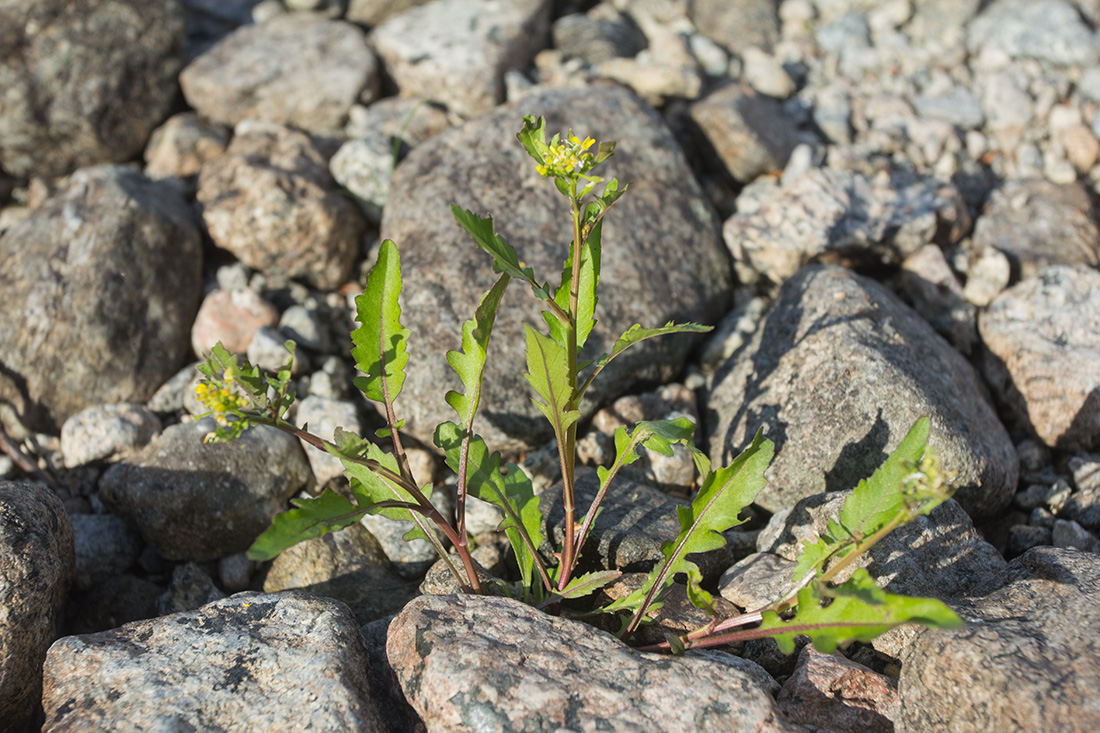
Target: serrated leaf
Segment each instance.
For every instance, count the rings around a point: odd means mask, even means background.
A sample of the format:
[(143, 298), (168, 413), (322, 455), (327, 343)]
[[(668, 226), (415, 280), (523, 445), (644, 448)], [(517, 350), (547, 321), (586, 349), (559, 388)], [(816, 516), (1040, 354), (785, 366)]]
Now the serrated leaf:
[(462, 329), (462, 351), (448, 351), (446, 357), (448, 362), (462, 381), (464, 392), (449, 391), (445, 397), (447, 403), (457, 412), (462, 425), (470, 427), (480, 402), (482, 380), (487, 356), (487, 350), (498, 306), (511, 278), (503, 273), (492, 288), (484, 294), (472, 319), (465, 322)]
[[(541, 561), (537, 555), (537, 548), (546, 540), (542, 532), (543, 518), (530, 480), (520, 467), (510, 463), (505, 465), (506, 475), (501, 471), (501, 455), (497, 452), (490, 453), (483, 439), (474, 434), (468, 441), (467, 454), (467, 490), (470, 495), (500, 508), (504, 514), (500, 527), (504, 531), (514, 552), (526, 588), (530, 588), (537, 569), (541, 568)], [(461, 461), (463, 445), (468, 433), (455, 423), (445, 422), (436, 427), (434, 442), (444, 452), (446, 464), (457, 473)]]
[(492, 217), (481, 217), (452, 203), (451, 210), (456, 221), (475, 241), (479, 248), (493, 256), (493, 268), (495, 273), (505, 273), (514, 278), (526, 281), (530, 284), (538, 298), (542, 300), (552, 300), (552, 294), (547, 286), (536, 281), (532, 267), (523, 267), (514, 248), (494, 231)]
[(583, 396), (597, 375), (612, 361), (632, 346), (642, 341), (658, 336), (679, 333), (705, 333), (710, 331), (713, 327), (692, 323), (676, 324), (670, 321), (665, 326), (656, 328), (643, 328), (637, 324), (632, 326), (618, 338), (613, 347), (611, 352), (603, 354), (597, 361), (595, 367), (578, 390), (578, 398)]
[(392, 240), (385, 240), (380, 247), (377, 262), (370, 272), (364, 292), (355, 298), (359, 327), (352, 332), (353, 348), (351, 353), (357, 367), (366, 376), (355, 378), (355, 383), (368, 399), (388, 404), (397, 399), (405, 378), (404, 369), (408, 359), (407, 342), (409, 331), (400, 325), (401, 310), (399, 301), (402, 285), (398, 248)]
[(836, 552), (852, 542), (853, 538), (866, 537), (873, 534), (906, 510), (901, 484), (909, 471), (904, 464), (918, 462), (926, 449), (930, 431), (930, 423), (927, 418), (919, 418), (895, 450), (869, 478), (860, 481), (843, 505), (836, 520), (830, 520), (825, 531), (815, 542), (804, 544), (794, 571), (794, 580), (801, 580), (817, 568)]
[(537, 118), (533, 115), (525, 115), (524, 120), (524, 127), (517, 134), (517, 138), (537, 164), (545, 165), (546, 161), (544, 156), (546, 148), (545, 133), (546, 123), (543, 117)]
[(677, 507), (681, 530), (676, 539), (662, 544), (661, 550), (664, 558), (648, 576), (642, 588), (646, 593), (646, 597), (637, 609), (630, 627), (631, 632), (645, 615), (649, 601), (655, 594), (671, 585), (676, 573), (690, 573), (698, 571), (696, 564), (686, 558), (688, 554), (707, 552), (724, 546), (726, 542), (723, 532), (743, 522), (739, 515), (755, 498), (765, 485), (764, 472), (772, 459), (774, 447), (771, 441), (763, 438), (762, 428), (757, 433), (752, 442), (732, 463), (711, 473), (690, 505)]
[(572, 578), (563, 590), (556, 593), (557, 597), (564, 599), (575, 599), (589, 595), (621, 577), (623, 572), (616, 570), (604, 570), (590, 572)]
[(712, 595), (702, 587), (703, 578), (700, 570), (696, 567), (695, 569), (688, 572), (687, 577), (686, 593), (690, 602), (696, 607), (707, 612), (712, 617), (717, 616), (715, 601)]
[(532, 399), (535, 404), (551, 424), (560, 445), (565, 443), (566, 430), (580, 418), (580, 411), (569, 408), (573, 397), (569, 381), (567, 349), (552, 338), (539, 333), (529, 325), (525, 324), (526, 339), (527, 379), (540, 399)]
[(761, 625), (749, 632), (753, 637), (772, 636), (782, 652), (793, 653), (795, 637), (809, 635), (818, 651), (830, 653), (842, 644), (854, 641), (868, 642), (884, 632), (903, 623), (914, 622), (937, 628), (958, 628), (964, 624), (958, 615), (939, 600), (888, 594), (877, 586), (866, 570), (861, 568), (856, 570), (845, 584), (828, 590), (829, 604), (823, 607), (821, 592), (816, 582), (799, 591), (797, 610), (793, 619), (786, 621), (773, 611), (764, 611)]
[(367, 508), (358, 506), (342, 496), (328, 489), (320, 497), (312, 499), (291, 499), (294, 508), (276, 515), (271, 524), (252, 544), (246, 554), (254, 561), (261, 562), (273, 559), (286, 549), (304, 540), (315, 538), (351, 525), (368, 513)]
[[(597, 224), (589, 234), (582, 246), (579, 275), (577, 320), (576, 321), (578, 350), (583, 347), (596, 323), (595, 310), (598, 299), (596, 294), (600, 275), (601, 253), (601, 236), (602, 224)], [(563, 311), (569, 312), (574, 258), (572, 245), (569, 256), (564, 263), (561, 284), (555, 293), (554, 300)], [(565, 327), (560, 319), (553, 313), (543, 313), (544, 318), (549, 328), (551, 336), (560, 344), (565, 345)]]

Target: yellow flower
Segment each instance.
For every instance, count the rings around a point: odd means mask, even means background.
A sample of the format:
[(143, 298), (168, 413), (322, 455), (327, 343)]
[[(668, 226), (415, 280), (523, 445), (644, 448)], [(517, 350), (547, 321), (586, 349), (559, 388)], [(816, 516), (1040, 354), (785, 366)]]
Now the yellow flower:
[(594, 165), (594, 155), (586, 151), (596, 142), (591, 138), (586, 138), (582, 140), (571, 132), (564, 141), (554, 144), (548, 145), (543, 155), (544, 164), (536, 166), (536, 171), (543, 177), (554, 177), (575, 178), (584, 174)]
[(247, 407), (248, 403), (245, 397), (238, 392), (235, 385), (235, 375), (231, 369), (226, 369), (220, 382), (205, 380), (196, 385), (195, 394), (200, 403), (209, 408), (217, 422), (223, 426), (229, 424), (227, 415)]

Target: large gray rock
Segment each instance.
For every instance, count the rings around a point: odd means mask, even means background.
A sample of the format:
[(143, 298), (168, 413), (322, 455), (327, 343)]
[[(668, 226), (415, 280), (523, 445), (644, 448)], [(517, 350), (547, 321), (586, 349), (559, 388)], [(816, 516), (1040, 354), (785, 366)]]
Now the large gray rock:
[(75, 566), (74, 585), (78, 590), (88, 590), (130, 570), (137, 560), (142, 547), (140, 536), (126, 520), (111, 514), (75, 514), (70, 517), (73, 530)]
[(433, 0), (348, 0), (345, 17), (348, 21), (367, 26), (374, 26), (388, 17), (399, 13), (419, 5), (423, 5)]
[(378, 62), (367, 46), (364, 32), (354, 25), (307, 13), (292, 13), (259, 25), (242, 26), (186, 67), (180, 75), (180, 84), (188, 103), (207, 119), (232, 126), (245, 119), (258, 119), (288, 125), (312, 132), (331, 132), (343, 126), (351, 106), (358, 101), (368, 103), (377, 96), (379, 85)]
[(1082, 265), (1049, 267), (1000, 295), (979, 317), (979, 330), (987, 351), (983, 353), (983, 371), (997, 398), (1007, 407), (1015, 421), (1023, 428), (1032, 432), (1049, 446), (1070, 450), (1100, 448), (1100, 274), (1097, 270)]
[(169, 427), (140, 453), (111, 467), (101, 479), (100, 498), (118, 514), (134, 521), (147, 544), (165, 559), (203, 562), (246, 550), (255, 538), (269, 526), (272, 516), (285, 508), (285, 501), (311, 479), (308, 463), (296, 439), (278, 430), (262, 426), (252, 428), (234, 443), (204, 444), (201, 439), (215, 428), (212, 420), (206, 419)]
[(175, 77), (182, 64), (185, 30), (183, 7), (175, 0), (151, 4), (137, 0), (49, 0), (28, 3), (21, 0), (0, 0), (0, 153), (0, 167), (19, 176), (59, 176), (82, 166), (127, 160), (142, 149), (154, 127), (167, 116), (176, 97)]
[(871, 177), (845, 170), (813, 169), (783, 186), (750, 211), (735, 214), (724, 223), (723, 236), (734, 260), (734, 269), (743, 283), (764, 280), (778, 285), (804, 265), (827, 258), (870, 266), (897, 264), (934, 240), (947, 245), (959, 241), (969, 226), (969, 215), (960, 194), (950, 185), (931, 179), (900, 173), (892, 175), (884, 173)]
[(810, 266), (785, 283), (774, 306), (751, 343), (728, 360), (712, 377), (707, 399), (709, 452), (712, 462), (727, 464), (761, 426), (776, 445), (776, 456), (768, 470), (769, 484), (756, 499), (758, 504), (772, 512), (791, 507), (798, 499), (825, 491), (849, 489), (879, 466), (921, 415), (932, 419), (931, 443), (946, 470), (956, 471), (957, 500), (974, 517), (989, 517), (1008, 504), (1016, 488), (1018, 461), (1015, 449), (989, 402), (982, 384), (973, 367), (910, 308), (876, 282), (836, 266)]
[(336, 289), (350, 278), (355, 261), (361, 250), (364, 221), (353, 203), (339, 193), (329, 171), (326, 156), (306, 134), (272, 123), (250, 123), (239, 126), (226, 154), (205, 165), (200, 177), (197, 196), (207, 228), (216, 245), (233, 253), (242, 263), (262, 271), (274, 282), (299, 277), (322, 289)]
[(969, 25), (967, 43), (970, 52), (975, 55), (997, 51), (1010, 57), (1032, 59), (1053, 64), (1088, 66), (1100, 62), (1100, 40), (1082, 20), (1072, 3), (1065, 0), (998, 0), (988, 5)]
[(297, 593), (275, 594), (242, 593), (189, 612), (129, 624), (117, 629), (89, 635), (65, 637), (53, 645), (46, 660), (43, 703), (48, 731), (143, 729), (176, 730), (272, 731), (290, 729), (360, 731), (386, 730), (386, 722), (374, 704), (367, 653), (362, 647), (354, 618), (344, 604)]
[(68, 417), (93, 404), (145, 400), (181, 366), (188, 350), (187, 337), (200, 297), (202, 260), (199, 234), (184, 200), (173, 186), (153, 182), (132, 168), (104, 166), (78, 171), (61, 190), (0, 237), (0, 291), (4, 294), (0, 311), (0, 399), (27, 428), (56, 431)]
[(93, 405), (67, 419), (61, 428), (61, 449), (65, 466), (69, 468), (100, 460), (110, 460), (128, 452), (144, 446), (161, 430), (161, 423), (155, 414), (139, 404), (127, 403)]
[[(433, 137), (413, 150), (395, 172), (380, 234), (399, 243), (404, 277), (405, 326), (411, 329), (408, 376), (398, 407), (410, 433), (429, 444), (436, 424), (454, 415), (441, 398), (442, 392), (457, 381), (443, 358), (446, 351), (458, 347), (461, 323), (471, 317), (481, 296), (495, 281), (490, 260), (454, 222), (447, 204), (454, 202), (481, 215), (496, 214), (496, 229), (543, 280), (557, 280), (567, 251), (568, 206), (550, 181), (540, 179), (530, 158), (514, 138), (524, 112), (545, 115), (550, 133), (572, 129), (579, 135), (618, 141), (617, 154), (596, 172), (633, 184), (604, 220), (600, 300), (595, 313), (599, 321), (581, 358), (609, 351), (618, 335), (637, 322), (649, 328), (674, 320), (713, 323), (724, 313), (730, 298), (730, 275), (712, 213), (672, 135), (655, 114), (625, 90), (593, 87), (582, 90), (556, 90), (536, 93), (476, 121)], [(544, 445), (552, 434), (531, 402), (525, 370), (523, 323), (541, 324), (540, 307), (527, 290), (514, 282), (497, 315), (477, 429), (494, 448), (514, 453)], [(643, 342), (612, 363), (595, 383), (586, 409), (620, 394), (639, 381), (666, 381), (679, 372), (691, 343), (690, 338), (668, 337)]]
[(33, 483), (2, 481), (0, 485), (0, 728), (6, 731), (18, 731), (32, 718), (41, 690), (41, 669), (48, 649), (56, 635), (56, 627), (73, 573), (73, 531), (62, 504), (52, 491)]
[(511, 599), (462, 595), (454, 596), (423, 596), (410, 603), (390, 624), (386, 652), (408, 700), (431, 731), (490, 730), (505, 731), (579, 729), (670, 731), (796, 731), (802, 728), (788, 723), (776, 711), (773, 699), (753, 674), (736, 665), (735, 657), (727, 664), (712, 656), (669, 657), (635, 652), (610, 635), (574, 621), (553, 617)]
[(371, 32), (370, 42), (403, 96), (430, 99), (467, 118), (487, 112), (504, 100), (503, 74), (510, 69), (523, 69), (548, 40), (550, 3), (546, 0), (436, 0), (388, 17)]
[(756, 47), (769, 52), (779, 40), (780, 32), (776, 0), (689, 0), (687, 9), (690, 18), (702, 34), (726, 47), (730, 51), (740, 54), (750, 47)]
[(986, 210), (976, 221), (971, 247), (979, 253), (986, 248), (994, 248), (1006, 254), (1020, 280), (1030, 277), (1048, 265), (1070, 265), (1083, 264), (1095, 267), (1100, 266), (1100, 233), (1096, 221), (1096, 214), (1088, 193), (1080, 184), (1057, 185), (1044, 179), (1009, 180), (993, 192)]
[(1100, 626), (1100, 555), (1069, 550), (1036, 548), (1009, 563), (1005, 587), (958, 610), (968, 625), (956, 630), (925, 630), (913, 641), (904, 657), (899, 685), (900, 705), (895, 722), (899, 731), (960, 730), (1048, 730), (1083, 731), (1100, 729), (1100, 700), (1094, 693), (1100, 686), (1100, 639), (1094, 631)]

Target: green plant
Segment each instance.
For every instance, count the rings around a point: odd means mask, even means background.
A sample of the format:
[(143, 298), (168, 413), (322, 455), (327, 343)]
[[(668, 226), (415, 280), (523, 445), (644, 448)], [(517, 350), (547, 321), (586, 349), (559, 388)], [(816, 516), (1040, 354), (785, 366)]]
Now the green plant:
[[(219, 420), (212, 440), (232, 440), (254, 423), (276, 427), (342, 459), (349, 481), (350, 497), (327, 491), (316, 499), (293, 500), (294, 508), (279, 515), (248, 551), (252, 558), (266, 561), (297, 542), (348, 526), (370, 512), (413, 523), (407, 537), (431, 541), (465, 592), (488, 592), (476, 572), (465, 534), (465, 502), (470, 495), (502, 509), (502, 528), (515, 555), (520, 577), (512, 583), (493, 583), (492, 590), (559, 613), (564, 603), (587, 596), (620, 576), (616, 569), (577, 575), (578, 563), (603, 501), (620, 469), (639, 459), (639, 446), (668, 456), (677, 442), (691, 451), (703, 480), (694, 501), (678, 510), (679, 536), (661, 547), (663, 558), (636, 592), (596, 611), (621, 617), (621, 637), (629, 641), (640, 626), (653, 618), (677, 575), (685, 578), (692, 603), (712, 611), (715, 601), (702, 586), (702, 573), (689, 556), (717, 549), (726, 542), (721, 533), (742, 522), (741, 514), (763, 488), (774, 445), (759, 432), (736, 460), (715, 470), (693, 443), (694, 425), (686, 418), (644, 422), (615, 432), (616, 457), (610, 468), (598, 468), (598, 494), (581, 516), (575, 489), (577, 428), (582, 397), (607, 364), (638, 342), (665, 334), (709, 331), (698, 324), (670, 324), (657, 328), (630, 327), (601, 358), (581, 364), (577, 357), (595, 327), (603, 218), (628, 187), (590, 175), (594, 168), (613, 154), (614, 145), (568, 135), (546, 141), (544, 120), (528, 116), (518, 137), (542, 176), (551, 179), (570, 204), (571, 241), (558, 286), (541, 281), (494, 228), (492, 219), (452, 206), (456, 221), (490, 257), (498, 278), (462, 329), (460, 349), (446, 354), (463, 387), (444, 396), (457, 418), (438, 426), (433, 439), (457, 477), (457, 520), (451, 525), (428, 500), (431, 486), (416, 481), (402, 445), (397, 405), (404, 381), (409, 331), (400, 324), (402, 276), (397, 245), (383, 241), (363, 293), (356, 300), (358, 326), (352, 334), (352, 355), (361, 374), (354, 382), (366, 397), (380, 404), (388, 426), (376, 434), (390, 449), (340, 430), (330, 442), (288, 423), (284, 415), (295, 399), (290, 390), (290, 365), (271, 377), (218, 345), (203, 366), (199, 396)], [(951, 494), (927, 445), (930, 423), (922, 418), (875, 475), (859, 484), (826, 534), (805, 549), (797, 568), (801, 590), (778, 604), (730, 619), (716, 619), (701, 629), (650, 648), (675, 650), (771, 635), (787, 650), (797, 634), (808, 634), (822, 650), (856, 639), (865, 640), (908, 620), (936, 626), (956, 626), (960, 619), (939, 601), (884, 594), (861, 569), (839, 584), (839, 574), (895, 527), (934, 508)], [(558, 446), (565, 516), (563, 544), (547, 554), (539, 499), (523, 470), (492, 452), (474, 430), (494, 322), (503, 293), (513, 279), (524, 283), (545, 308), (543, 330), (526, 324), (526, 377), (534, 393), (534, 403), (550, 423)]]

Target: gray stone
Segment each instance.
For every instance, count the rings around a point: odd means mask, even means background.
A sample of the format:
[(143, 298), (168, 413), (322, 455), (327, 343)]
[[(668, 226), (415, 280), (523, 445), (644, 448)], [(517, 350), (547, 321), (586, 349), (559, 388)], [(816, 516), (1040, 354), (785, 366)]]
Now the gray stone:
[(1004, 553), (1007, 558), (1011, 559), (1020, 555), (1028, 550), (1041, 545), (1050, 545), (1052, 538), (1052, 528), (1030, 525), (1013, 525), (1008, 532)]
[(0, 481), (0, 632), (0, 720), (4, 721), (5, 730), (18, 731), (32, 719), (41, 691), (41, 668), (48, 649), (56, 636), (56, 629), (74, 571), (73, 548), (73, 531), (61, 502), (52, 491), (34, 483)]
[(905, 651), (899, 683), (900, 704), (895, 723), (899, 731), (962, 730), (1090, 730), (1100, 727), (1100, 704), (1093, 692), (1100, 684), (1100, 640), (1093, 631), (1100, 626), (1100, 556), (1069, 550), (1036, 548), (1010, 562), (1004, 587), (959, 609), (967, 625), (957, 630), (923, 630)]
[(150, 5), (136, 0), (98, 0), (75, 3), (59, 0), (30, 3), (8, 0), (0, 1), (0, 27), (5, 30), (0, 42), (0, 167), (17, 176), (59, 176), (83, 166), (128, 160), (142, 149), (154, 127), (170, 112), (175, 96), (175, 77), (181, 66), (185, 36), (183, 7), (175, 0)]
[(218, 559), (218, 574), (220, 586), (230, 593), (238, 592), (249, 588), (256, 565), (245, 553), (236, 553)]
[(980, 128), (984, 122), (984, 114), (980, 103), (965, 87), (952, 87), (950, 91), (934, 96), (921, 96), (914, 101), (918, 113), (923, 117), (945, 120), (964, 130)]
[(713, 92), (691, 107), (691, 118), (734, 179), (741, 182), (748, 182), (760, 176), (783, 168), (798, 141), (796, 124), (783, 113), (781, 104), (775, 99), (758, 94), (746, 84), (730, 84)]
[(263, 591), (268, 592), (297, 589), (316, 595), (331, 597), (348, 604), (360, 625), (398, 611), (416, 592), (416, 584), (404, 580), (396, 574), (377, 540), (361, 524), (354, 524), (341, 530), (303, 541), (282, 552), (273, 562), (264, 580)]
[(754, 47), (750, 47), (743, 52), (743, 77), (754, 89), (762, 94), (776, 98), (783, 99), (791, 95), (796, 89), (795, 83), (788, 74), (779, 58)]
[(188, 103), (207, 119), (221, 124), (234, 125), (246, 119), (260, 119), (319, 133), (339, 130), (346, 121), (349, 108), (357, 101), (368, 103), (377, 95), (379, 86), (378, 62), (367, 46), (363, 31), (352, 24), (326, 19), (320, 14), (294, 13), (257, 25), (243, 26), (189, 64), (180, 75), (180, 84)]
[(752, 554), (742, 559), (723, 573), (718, 584), (718, 590), (722, 597), (745, 611), (755, 611), (788, 598), (799, 586), (793, 579), (794, 561), (788, 560), (770, 552), (761, 552)]
[(971, 354), (978, 342), (976, 308), (964, 298), (963, 289), (947, 262), (941, 248), (931, 244), (923, 247), (905, 259), (893, 283), (894, 288), (908, 304), (930, 323), (935, 330), (963, 354)]
[(554, 22), (552, 29), (553, 44), (566, 58), (579, 57), (590, 63), (596, 63), (617, 57), (633, 58), (647, 46), (646, 36), (628, 17), (619, 14), (606, 5), (598, 5), (586, 14), (576, 13), (565, 15)]
[(968, 25), (967, 48), (975, 55), (996, 50), (1012, 58), (1027, 58), (1053, 64), (1087, 66), (1100, 62), (1100, 41), (1082, 20), (1073, 5), (1065, 0), (997, 0), (989, 5)]
[(835, 266), (811, 266), (786, 282), (768, 316), (749, 346), (729, 359), (711, 378), (707, 399), (709, 456), (715, 464), (724, 465), (734, 458), (760, 427), (776, 445), (776, 456), (767, 472), (770, 484), (757, 496), (757, 504), (773, 512), (792, 506), (799, 499), (826, 491), (849, 489), (879, 466), (921, 415), (931, 418), (931, 443), (946, 470), (955, 471), (956, 498), (973, 517), (991, 517), (1011, 501), (1018, 477), (1018, 460), (1012, 442), (997, 418), (975, 369), (908, 307), (878, 283)]
[(825, 730), (847, 733), (878, 733), (885, 730), (892, 730), (898, 704), (898, 695), (895, 681), (847, 658), (839, 652), (828, 654), (817, 652), (812, 644), (804, 647), (799, 655), (795, 669), (776, 697), (777, 706), (791, 722), (800, 724), (814, 730)]
[(328, 161), (318, 146), (305, 134), (273, 124), (252, 123), (240, 126), (225, 155), (204, 166), (199, 182), (197, 197), (202, 209), (203, 219), (215, 244), (233, 253), (242, 263), (262, 271), (274, 285), (289, 278), (301, 278), (321, 289), (335, 289), (351, 278), (353, 265), (361, 252), (364, 223), (354, 204), (339, 193), (328, 169)]
[[(290, 354), (286, 346), (287, 336), (280, 331), (266, 326), (262, 326), (255, 331), (246, 351), (246, 357), (250, 363), (267, 372), (277, 372), (287, 364)], [(307, 368), (306, 356), (296, 350), (291, 372), (296, 376), (302, 374)]]
[(368, 107), (360, 105), (353, 106), (349, 114), (349, 120), (345, 128), (345, 134), (350, 138), (367, 138), (384, 135), (392, 143), (398, 141), (403, 148), (412, 148), (451, 126), (451, 118), (443, 107), (437, 104), (423, 99), (388, 97), (374, 102)]
[(899, 263), (929, 243), (951, 244), (958, 241), (969, 226), (969, 215), (962, 199), (954, 187), (931, 178), (881, 174), (871, 178), (858, 173), (831, 169), (813, 169), (772, 195), (757, 211), (736, 214), (724, 223), (723, 236), (734, 259), (734, 267), (741, 281), (749, 283), (764, 279), (778, 285), (808, 263), (826, 258), (871, 266)]
[[(395, 172), (380, 235), (396, 240), (401, 249), (406, 313), (431, 314), (423, 319), (404, 318), (417, 357), (409, 362), (400, 407), (409, 434), (430, 445), (436, 424), (453, 418), (453, 411), (439, 398), (441, 386), (459, 384), (444, 359), (445, 351), (457, 348), (461, 323), (471, 317), (482, 295), (496, 281), (488, 258), (455, 223), (447, 206), (451, 202), (480, 214), (496, 214), (496, 231), (542, 279), (556, 278), (566, 253), (561, 236), (568, 209), (552, 183), (541, 179), (515, 137), (523, 113), (545, 114), (550, 134), (571, 129), (581, 136), (618, 140), (617, 154), (595, 172), (633, 185), (604, 219), (600, 299), (596, 309), (598, 323), (580, 357), (585, 360), (609, 350), (617, 336), (636, 322), (648, 327), (674, 320), (713, 323), (727, 309), (731, 276), (716, 233), (717, 224), (672, 135), (653, 113), (625, 90), (593, 87), (581, 90), (550, 90), (534, 94), (463, 127), (449, 130), (416, 147)], [(513, 455), (546, 444), (552, 432), (532, 403), (525, 372), (523, 323), (542, 323), (538, 302), (514, 282), (496, 318), (477, 428), (491, 447)], [(667, 337), (645, 341), (612, 362), (591, 389), (582, 409), (590, 415), (597, 403), (609, 401), (640, 381), (664, 383), (680, 371), (693, 338)]]
[(162, 588), (149, 580), (128, 573), (108, 578), (84, 592), (76, 592), (71, 596), (70, 605), (71, 612), (66, 629), (69, 634), (87, 634), (118, 628), (125, 623), (158, 617), (157, 601), (163, 592)]
[(1033, 276), (1045, 266), (1086, 264), (1095, 267), (1100, 266), (1100, 231), (1096, 223), (1096, 213), (1087, 190), (1079, 184), (1057, 185), (1043, 179), (1009, 180), (992, 193), (987, 209), (976, 221), (973, 236), (973, 249), (979, 252), (986, 248), (993, 248), (1002, 252), (1009, 258), (1018, 279), (1025, 279)]
[(779, 19), (776, 0), (688, 0), (688, 14), (695, 26), (704, 35), (735, 53), (740, 54), (747, 48), (754, 46), (769, 52), (780, 39)]
[(77, 589), (87, 590), (115, 576), (121, 575), (131, 569), (136, 562), (142, 546), (140, 537), (125, 519), (109, 514), (72, 514), (70, 518), (73, 530), (75, 563), (74, 584)]
[(433, 0), (348, 0), (345, 17), (348, 21), (367, 26), (375, 26), (388, 17), (402, 12), (411, 8), (431, 2)]
[(0, 236), (0, 292), (4, 293), (0, 316), (0, 404), (0, 420), (17, 420), (27, 428), (53, 432), (72, 415), (90, 405), (145, 400), (183, 364), (187, 350), (187, 335), (200, 298), (202, 255), (199, 235), (185, 201), (173, 187), (153, 182), (129, 167), (103, 166), (81, 170), (23, 221)]
[(219, 343), (231, 353), (245, 354), (258, 328), (275, 326), (279, 318), (278, 309), (255, 291), (247, 288), (230, 290), (216, 289), (209, 292), (204, 298), (191, 329), (191, 343), (194, 353), (201, 358), (207, 358), (215, 344)]
[(198, 175), (203, 164), (223, 154), (229, 141), (229, 134), (223, 127), (210, 123), (191, 111), (174, 115), (153, 131), (144, 153), (146, 175), (154, 179), (172, 177), (183, 178)]
[(979, 307), (988, 306), (1011, 282), (1011, 263), (1004, 253), (997, 249), (990, 247), (978, 252), (976, 257), (970, 262), (967, 272), (967, 281), (963, 291), (964, 298), (972, 304)]
[(1074, 267), (1052, 266), (1003, 293), (979, 317), (979, 330), (987, 351), (983, 353), (982, 367), (987, 381), (995, 394), (1021, 428), (1034, 434), (1048, 446), (1069, 450), (1084, 449), (1100, 446), (1100, 371), (1094, 367), (1100, 362), (1100, 272), (1078, 264)]
[[(430, 541), (420, 538), (408, 541), (403, 538), (415, 526), (410, 522), (392, 519), (379, 515), (368, 514), (362, 518), (361, 522), (378, 541), (398, 574), (407, 579), (414, 579), (423, 577), (425, 573), (440, 558)], [(453, 516), (453, 507), (449, 489), (445, 487), (438, 487), (432, 491), (431, 500), (446, 518)], [(423, 480), (423, 474), (414, 472), (419, 480)]]
[(192, 400), (197, 403), (193, 389), (194, 383), (199, 374), (196, 369), (197, 363), (188, 365), (172, 376), (160, 386), (147, 403), (147, 408), (156, 413), (174, 413), (185, 408), (185, 402)]
[(549, 616), (509, 598), (459, 596), (423, 596), (413, 601), (391, 622), (387, 642), (388, 658), (410, 703), (431, 730), (460, 730), (475, 727), (491, 730), (534, 730), (576, 728), (583, 724), (614, 730), (694, 731), (703, 729), (733, 731), (799, 731), (776, 713), (772, 698), (751, 673), (708, 657), (688, 656), (680, 658), (636, 653), (608, 634), (565, 619)]
[(355, 196), (364, 213), (374, 222), (380, 221), (381, 213), (389, 194), (389, 183), (396, 161), (394, 157), (393, 143), (389, 138), (378, 135), (359, 137), (345, 142), (330, 161), (330, 168), (333, 178)]
[(138, 404), (122, 403), (116, 404), (96, 405), (85, 409), (66, 420), (61, 429), (61, 449), (66, 467), (71, 468), (100, 460), (111, 460), (147, 444), (161, 429), (161, 423), (155, 414)]
[(419, 6), (389, 17), (373, 29), (370, 40), (402, 96), (432, 99), (466, 118), (487, 112), (503, 100), (503, 75), (508, 69), (523, 69), (546, 41), (549, 29), (549, 2), (545, 0), (436, 0), (430, 4)]
[(247, 549), (255, 538), (268, 527), (273, 515), (284, 509), (286, 500), (311, 479), (308, 464), (295, 438), (275, 429), (259, 426), (248, 431), (237, 441), (226, 444), (204, 444), (201, 439), (215, 428), (212, 420), (207, 419), (169, 427), (140, 453), (111, 467), (101, 479), (100, 497), (115, 513), (133, 520), (148, 545), (167, 560), (208, 561)]
[(941, 40), (948, 43), (964, 40), (967, 24), (978, 14), (982, 0), (914, 0), (912, 17), (905, 31), (918, 40)]
[(220, 730), (231, 731), (304, 729), (354, 731), (384, 731), (386, 723), (372, 701), (368, 657), (361, 643), (353, 616), (343, 604), (298, 593), (268, 594), (242, 593), (191, 611), (90, 635), (65, 637), (52, 647), (46, 661), (43, 703), (46, 730), (116, 730), (129, 727), (153, 730)]
[[(298, 402), (295, 421), (297, 425), (326, 440), (333, 440), (336, 428), (340, 428), (357, 435), (363, 432), (355, 403), (345, 400), (329, 399), (310, 395)], [(307, 445), (303, 440), (303, 448), (318, 484), (323, 485), (333, 479), (344, 475), (344, 466), (339, 458)]]
[(164, 616), (175, 613), (195, 610), (209, 603), (223, 599), (227, 596), (215, 585), (212, 579), (203, 569), (193, 562), (188, 562), (174, 568), (172, 574), (168, 589), (158, 597), (156, 604), (158, 616)]
[(870, 27), (865, 16), (852, 10), (820, 26), (815, 33), (815, 38), (818, 44), (825, 52), (839, 56), (853, 49), (865, 48), (871, 46), (870, 33)]
[(1075, 521), (1059, 519), (1055, 521), (1051, 533), (1051, 545), (1060, 548), (1071, 548), (1087, 552), (1100, 552), (1100, 540)]

